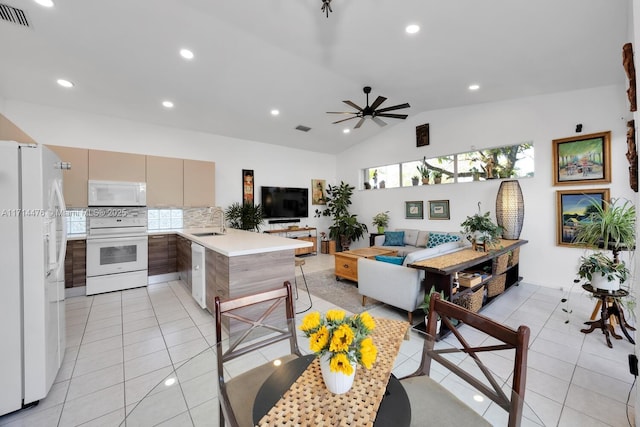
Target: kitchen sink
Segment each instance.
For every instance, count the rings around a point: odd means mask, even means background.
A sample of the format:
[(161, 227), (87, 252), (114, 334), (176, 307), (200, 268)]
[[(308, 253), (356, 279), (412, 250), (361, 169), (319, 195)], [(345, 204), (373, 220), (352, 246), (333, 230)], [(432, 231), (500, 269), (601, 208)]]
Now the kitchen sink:
[(224, 235), (223, 233), (213, 232), (200, 232), (198, 233), (191, 233), (191, 235), (198, 237), (214, 236), (223, 235)]

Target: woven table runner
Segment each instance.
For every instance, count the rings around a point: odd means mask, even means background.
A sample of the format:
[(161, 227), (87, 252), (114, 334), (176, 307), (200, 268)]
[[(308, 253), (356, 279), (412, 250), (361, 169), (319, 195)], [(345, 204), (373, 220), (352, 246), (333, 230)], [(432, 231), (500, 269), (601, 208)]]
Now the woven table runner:
[(336, 395), (328, 391), (323, 381), (318, 357), (314, 360), (277, 403), (259, 422), (259, 426), (351, 426), (372, 426), (386, 389), (399, 348), (409, 326), (408, 322), (379, 318), (375, 318), (376, 325), (371, 335), (378, 350), (376, 361), (370, 370), (358, 365), (352, 389), (344, 394)]
[(490, 255), (492, 250), (505, 249), (517, 243), (517, 240), (509, 240), (501, 239), (491, 247), (488, 252), (475, 251), (470, 248), (438, 256), (413, 263), (412, 266), (421, 267), (425, 267), (443, 270), (452, 266), (460, 264)]

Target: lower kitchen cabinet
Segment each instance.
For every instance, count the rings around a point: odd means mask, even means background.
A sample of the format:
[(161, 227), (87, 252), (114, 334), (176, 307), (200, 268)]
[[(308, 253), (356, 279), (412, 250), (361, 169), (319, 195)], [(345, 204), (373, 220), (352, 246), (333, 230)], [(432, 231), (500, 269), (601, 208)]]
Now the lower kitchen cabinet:
[(176, 237), (177, 259), (177, 271), (179, 276), (187, 285), (189, 292), (191, 292), (192, 284), (191, 270), (192, 266), (191, 244), (190, 240), (178, 235)]
[(172, 233), (173, 234), (156, 234), (148, 236), (148, 275), (151, 276), (175, 272), (177, 271), (177, 242), (176, 235)]
[(86, 285), (86, 240), (68, 240), (67, 243), (65, 259), (65, 288), (80, 287)]

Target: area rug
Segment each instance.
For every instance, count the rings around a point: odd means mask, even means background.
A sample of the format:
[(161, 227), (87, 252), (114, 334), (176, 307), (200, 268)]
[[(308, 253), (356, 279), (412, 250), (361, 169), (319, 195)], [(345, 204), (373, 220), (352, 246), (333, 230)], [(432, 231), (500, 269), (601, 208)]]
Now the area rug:
[[(362, 297), (358, 292), (357, 284), (347, 280), (337, 281), (333, 269), (328, 269), (321, 271), (305, 274), (310, 293), (315, 296), (323, 299), (353, 313), (358, 313), (383, 304), (376, 300), (370, 298), (366, 298), (366, 305), (362, 306)], [(298, 287), (300, 291), (304, 292), (304, 285), (302, 276), (298, 275)]]

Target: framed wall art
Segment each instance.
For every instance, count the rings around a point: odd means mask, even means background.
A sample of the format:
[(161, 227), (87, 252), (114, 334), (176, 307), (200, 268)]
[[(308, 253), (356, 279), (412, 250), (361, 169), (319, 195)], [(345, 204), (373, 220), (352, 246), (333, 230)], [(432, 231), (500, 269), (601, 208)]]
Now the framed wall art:
[(326, 201), (324, 200), (325, 194), (326, 180), (318, 179), (311, 179), (312, 197), (312, 205), (325, 205)]
[(449, 220), (450, 218), (449, 204), (449, 200), (434, 200), (432, 201), (428, 201), (429, 211), (428, 218), (431, 220)]
[(243, 204), (249, 204), (254, 205), (254, 170), (248, 170), (242, 169), (243, 181), (243, 185), (242, 183), (243, 191), (243, 197), (242, 195)]
[(423, 208), (423, 201), (405, 201), (405, 219), (424, 219)]
[(593, 199), (605, 208), (604, 201), (609, 201), (609, 189), (593, 189), (577, 190), (557, 191), (557, 245), (562, 246), (576, 246), (573, 242), (579, 225), (582, 221), (586, 221), (591, 212)]
[(416, 126), (416, 145), (417, 147), (429, 145), (430, 141), (429, 140), (429, 124), (427, 123), (422, 125)]
[(575, 185), (611, 183), (611, 164), (610, 131), (553, 140), (553, 185)]

